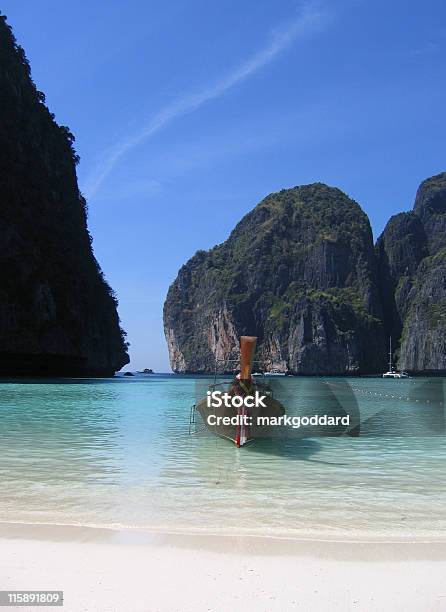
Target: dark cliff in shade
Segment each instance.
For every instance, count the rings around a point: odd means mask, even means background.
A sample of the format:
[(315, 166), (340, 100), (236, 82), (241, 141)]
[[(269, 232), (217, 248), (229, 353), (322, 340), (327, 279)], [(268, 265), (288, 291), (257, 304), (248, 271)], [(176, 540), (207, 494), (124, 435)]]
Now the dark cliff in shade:
[(57, 125), (44, 103), (44, 95), (37, 91), (30, 77), (29, 66), (22, 49), (18, 47), (4, 17), (0, 17), (0, 276), (0, 374), (55, 375), (110, 375), (128, 362), (127, 350), (116, 309), (116, 300), (93, 255), (86, 220), (86, 205), (78, 189), (75, 167), (77, 159), (73, 147), (73, 138), (68, 129)]
[(226, 242), (206, 252), (200, 251), (182, 267), (167, 296), (164, 308), (164, 323), (172, 369), (177, 372), (204, 372), (212, 370), (215, 356), (222, 361), (237, 357), (239, 336), (245, 334), (258, 336), (259, 354), (266, 366), (303, 374), (352, 374), (379, 371), (385, 359), (384, 336), (381, 321), (382, 316), (372, 235), (368, 219), (357, 204), (339, 190), (322, 184), (313, 184), (282, 191), (268, 196), (237, 225)]
[(398, 357), (399, 367), (418, 372), (446, 373), (446, 172), (425, 180), (419, 187), (412, 212), (399, 214), (391, 218), (377, 243), (377, 250), (387, 333), (399, 344)]

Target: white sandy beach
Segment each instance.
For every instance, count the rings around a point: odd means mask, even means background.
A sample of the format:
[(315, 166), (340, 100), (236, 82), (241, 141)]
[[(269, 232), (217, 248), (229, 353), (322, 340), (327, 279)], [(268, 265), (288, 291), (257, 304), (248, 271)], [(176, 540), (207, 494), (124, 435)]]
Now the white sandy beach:
[(428, 612), (446, 610), (446, 543), (365, 543), (294, 541), (243, 537), (165, 536), (81, 528), (3, 525), (0, 530), (1, 549), (0, 580), (2, 590), (64, 590), (64, 610), (194, 612), (236, 610), (274, 611), (295, 610), (320, 611), (335, 610)]

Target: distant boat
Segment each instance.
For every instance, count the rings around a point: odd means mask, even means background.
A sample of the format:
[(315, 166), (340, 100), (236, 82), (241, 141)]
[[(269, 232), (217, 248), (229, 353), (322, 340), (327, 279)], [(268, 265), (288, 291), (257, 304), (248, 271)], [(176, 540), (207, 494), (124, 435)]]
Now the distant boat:
[(153, 370), (150, 368), (146, 368), (140, 373), (147, 374), (153, 374)]
[(265, 372), (265, 376), (285, 376), (286, 374), (285, 372), (278, 369), (272, 369), (272, 370)]
[(392, 362), (392, 340), (390, 336), (389, 341), (389, 370), (381, 376), (384, 378), (400, 379), (403, 378), (411, 378), (406, 372), (402, 370), (399, 372), (394, 369)]

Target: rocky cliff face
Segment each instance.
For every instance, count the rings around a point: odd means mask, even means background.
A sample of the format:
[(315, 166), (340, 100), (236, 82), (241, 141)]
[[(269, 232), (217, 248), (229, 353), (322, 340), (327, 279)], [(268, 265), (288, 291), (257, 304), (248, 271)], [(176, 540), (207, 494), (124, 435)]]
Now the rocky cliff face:
[(399, 345), (399, 366), (412, 371), (425, 372), (446, 372), (446, 172), (426, 180), (420, 185), (412, 212), (399, 214), (391, 218), (377, 244), (377, 251), (383, 299), (386, 316), (385, 322), (387, 331)]
[(239, 338), (241, 334), (258, 335), (258, 354), (268, 368), (277, 368), (303, 374), (352, 374), (376, 371), (383, 367), (385, 355), (381, 305), (371, 229), (367, 218), (358, 205), (339, 190), (322, 184), (313, 184), (282, 191), (268, 196), (237, 225), (226, 242), (206, 252), (200, 251), (183, 267), (169, 290), (164, 309), (164, 322), (172, 369), (177, 372), (206, 372), (213, 369), (215, 355), (222, 363), (237, 357)]
[(73, 147), (73, 137), (67, 128), (57, 125), (44, 103), (44, 95), (37, 91), (30, 77), (29, 66), (22, 49), (18, 47), (4, 17), (0, 17), (0, 273), (0, 374), (111, 374), (129, 361), (116, 309), (116, 300), (93, 255), (86, 222), (86, 204), (78, 189), (75, 167), (77, 160)]

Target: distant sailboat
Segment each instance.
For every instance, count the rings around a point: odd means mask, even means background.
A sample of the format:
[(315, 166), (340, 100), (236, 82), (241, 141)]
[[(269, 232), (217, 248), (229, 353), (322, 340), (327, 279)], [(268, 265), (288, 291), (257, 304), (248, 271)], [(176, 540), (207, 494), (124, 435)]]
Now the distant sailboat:
[(384, 378), (400, 379), (403, 378), (410, 378), (408, 374), (404, 371), (403, 370), (399, 372), (395, 370), (394, 370), (392, 362), (392, 340), (390, 336), (389, 341), (389, 368), (388, 372), (385, 373), (381, 376)]

